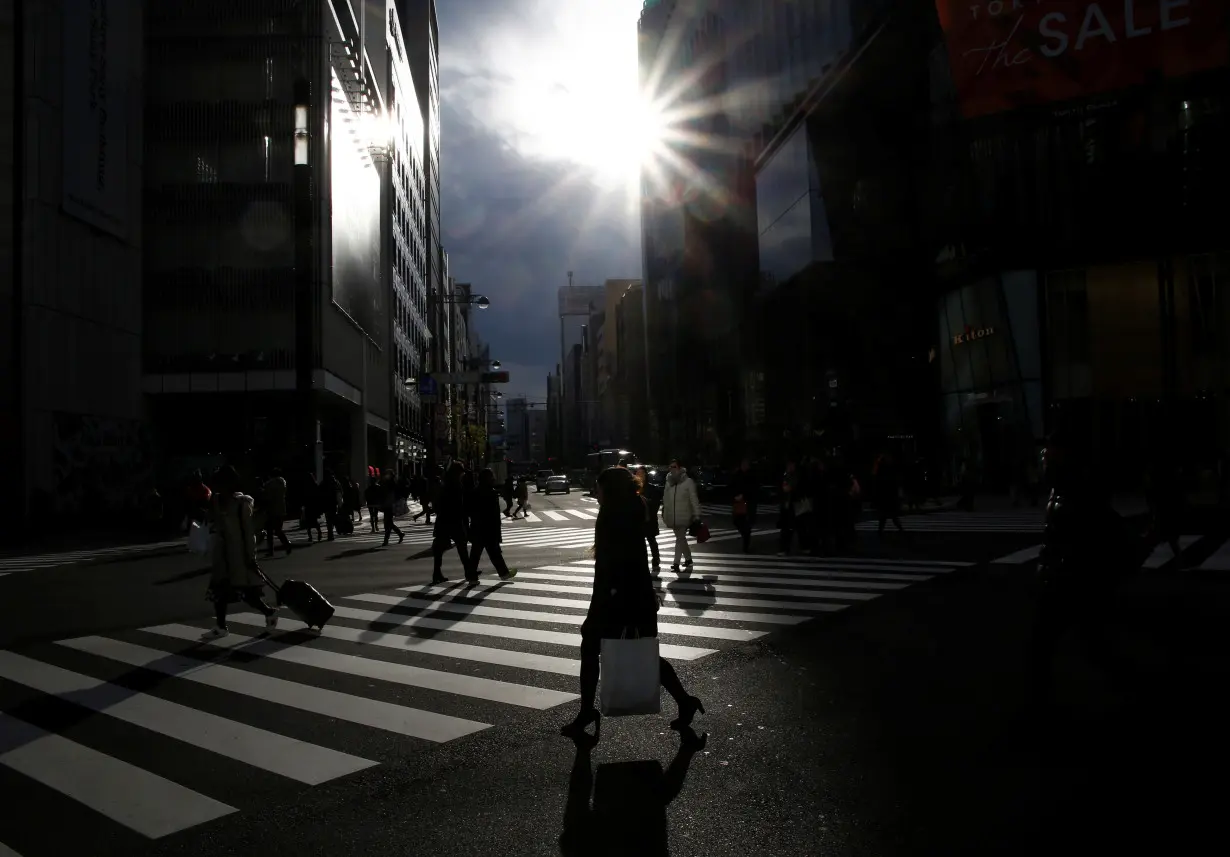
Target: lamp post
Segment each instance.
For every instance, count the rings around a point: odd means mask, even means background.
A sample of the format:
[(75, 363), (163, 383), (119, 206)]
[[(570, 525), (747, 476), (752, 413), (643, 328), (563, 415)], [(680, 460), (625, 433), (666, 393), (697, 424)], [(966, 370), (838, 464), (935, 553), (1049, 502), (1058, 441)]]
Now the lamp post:
[(313, 385), (315, 329), (318, 315), (315, 297), (312, 198), (312, 178), (310, 125), (311, 87), (308, 79), (300, 78), (294, 82), (293, 144), (294, 305), (295, 311), (295, 361), (299, 446), (312, 460), (312, 469), (319, 481), (323, 474), (323, 449), (319, 423), (316, 418)]
[[(391, 154), (391, 127), (385, 118), (373, 110), (364, 117), (367, 128), (367, 151), (377, 171), (380, 184), (380, 212), (379, 267), (385, 311), (385, 370), (388, 400), (386, 454), (394, 456), (395, 461), (400, 458), (397, 436), (398, 418), (400, 414), (400, 395), (396, 383), (396, 342), (393, 309), (397, 300), (392, 267), (392, 229)], [(363, 414), (362, 431), (366, 432), (366, 414)], [(366, 452), (366, 442), (361, 446)], [(368, 407), (365, 400), (363, 408)]]

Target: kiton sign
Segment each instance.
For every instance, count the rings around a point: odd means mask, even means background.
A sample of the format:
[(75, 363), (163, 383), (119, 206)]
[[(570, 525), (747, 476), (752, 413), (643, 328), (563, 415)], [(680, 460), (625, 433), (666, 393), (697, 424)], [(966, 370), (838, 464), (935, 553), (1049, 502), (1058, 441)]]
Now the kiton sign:
[(984, 339), (995, 334), (996, 329), (992, 326), (977, 328), (968, 325), (962, 333), (954, 335), (952, 339), (954, 347), (960, 345), (975, 341)]
[(1225, 0), (954, 0), (936, 0), (953, 76), (964, 116), (972, 117), (1127, 88), (1144, 83), (1152, 73), (1175, 78), (1230, 64), (1229, 5)]

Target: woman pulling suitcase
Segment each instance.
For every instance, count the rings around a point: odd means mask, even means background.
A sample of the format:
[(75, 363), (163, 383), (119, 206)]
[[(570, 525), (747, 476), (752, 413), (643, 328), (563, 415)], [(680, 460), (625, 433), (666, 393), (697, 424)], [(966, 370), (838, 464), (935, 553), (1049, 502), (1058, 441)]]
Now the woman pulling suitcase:
[(258, 570), (256, 559), (256, 535), (253, 521), (254, 499), (240, 491), (241, 481), (234, 467), (227, 465), (216, 471), (209, 515), (213, 526), (212, 567), (209, 595), (215, 606), (216, 627), (202, 635), (206, 639), (218, 639), (229, 634), (226, 621), (229, 603), (242, 602), (259, 611), (266, 617), (266, 626), (271, 629), (277, 625), (277, 612), (262, 599), (265, 580)]

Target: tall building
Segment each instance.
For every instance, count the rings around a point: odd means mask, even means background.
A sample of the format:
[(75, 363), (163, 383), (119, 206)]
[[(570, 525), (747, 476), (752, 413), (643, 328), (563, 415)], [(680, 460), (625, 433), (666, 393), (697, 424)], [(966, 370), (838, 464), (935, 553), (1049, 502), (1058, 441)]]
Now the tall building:
[[(721, 457), (725, 449), (744, 447), (739, 380), (747, 365), (748, 303), (756, 281), (755, 247), (745, 238), (754, 231), (754, 210), (747, 153), (732, 142), (732, 124), (725, 105), (739, 101), (728, 97), (730, 51), (739, 44), (739, 34), (703, 0), (663, 0), (645, 7), (639, 25), (640, 82), (645, 98), (689, 115), (680, 124), (681, 139), (711, 141), (703, 145), (669, 143), (670, 152), (646, 165), (642, 178), (642, 274), (649, 367), (649, 418), (660, 447), (640, 454), (664, 459), (676, 455), (710, 462)], [(776, 4), (732, 4), (742, 20), (761, 7), (783, 8)]]
[(145, 380), (169, 478), (224, 457), (254, 474), (276, 463), (300, 473), (326, 467), (359, 479), (370, 465), (391, 466), (405, 440), (420, 441), (422, 411), (403, 381), (418, 373), (425, 330), (426, 273), (423, 122), (402, 25), (392, 2), (378, 18), (359, 0), (333, 0), (291, 5), (273, 0), (255, 0), (238, 8), (154, 3), (147, 14), (149, 87), (146, 118)]
[[(1005, 4), (1014, 14), (998, 16), (955, 0), (843, 0), (831, 3), (750, 4), (729, 0), (663, 0), (647, 4), (640, 21), (642, 80), (651, 93), (693, 78), (689, 97), (723, 104), (724, 116), (708, 115), (687, 128), (741, 152), (742, 162), (722, 168), (704, 147), (677, 153), (674, 172), (647, 173), (642, 214), (650, 403), (669, 445), (709, 454), (707, 377), (727, 379), (739, 420), (710, 422), (720, 441), (736, 437), (735, 422), (747, 429), (740, 446), (775, 457), (840, 448), (859, 463), (883, 448), (926, 456), (951, 473), (963, 459), (994, 489), (1016, 480), (1044, 434), (1060, 420), (1087, 436), (1105, 463), (1143, 461), (1178, 429), (1194, 471), (1230, 453), (1230, 314), (1223, 313), (1230, 215), (1219, 201), (1230, 187), (1227, 161), (1230, 47), (1223, 4), (1209, 0), (1130, 7), (1102, 4), (1098, 28), (1052, 17), (1047, 4)], [(716, 316), (730, 307), (743, 309), (751, 337), (730, 349), (741, 366), (736, 379), (698, 330), (693, 311), (700, 306)], [(751, 178), (753, 224), (715, 233), (710, 212), (728, 197), (743, 204)], [(721, 273), (744, 264), (739, 246), (755, 256), (754, 273), (733, 289)], [(1017, 51), (987, 74), (985, 47), (1007, 43)], [(1139, 466), (1114, 468), (1135, 482)]]
[[(143, 4), (138, 0), (114, 0), (104, 6), (45, 0), (0, 4), (0, 47), (6, 68), (0, 87), (0, 437), (5, 453), (0, 459), (0, 517), (4, 536), (19, 537), (46, 527), (131, 522), (143, 496), (157, 484), (152, 439), (147, 431), (141, 385), (142, 321), (141, 317), (143, 224), (141, 123), (146, 74), (142, 48)], [(105, 40), (95, 37), (105, 15)]]
[(616, 345), (616, 356), (610, 387), (615, 419), (613, 432), (619, 445), (643, 456), (655, 448), (650, 423), (646, 418), (648, 411), (648, 397), (643, 292), (640, 283), (632, 282), (627, 285), (612, 309), (612, 337)]
[(522, 462), (530, 460), (530, 441), (528, 420), (529, 406), (527, 400), (523, 398), (514, 398), (507, 401), (505, 441), (507, 459), (514, 462)]

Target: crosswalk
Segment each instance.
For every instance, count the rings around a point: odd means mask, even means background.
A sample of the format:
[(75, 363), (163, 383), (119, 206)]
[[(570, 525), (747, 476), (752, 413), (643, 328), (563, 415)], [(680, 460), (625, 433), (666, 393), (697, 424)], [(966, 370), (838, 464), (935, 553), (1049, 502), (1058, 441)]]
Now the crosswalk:
[[(582, 559), (524, 569), (515, 580), (413, 586), (336, 598), (336, 618), (320, 632), (305, 632), (293, 621), (267, 634), (262, 616), (251, 612), (230, 616), (230, 636), (202, 643), (209, 619), (62, 640), (19, 651), (0, 651), (0, 783), (22, 786), (47, 804), (39, 820), (0, 819), (0, 838), (27, 857), (65, 853), (66, 844), (45, 830), (48, 817), (79, 840), (115, 842), (115, 853), (228, 816), (490, 728), (521, 712), (576, 704), (580, 634), (592, 586), (593, 560)], [(723, 650), (949, 573), (969, 563), (858, 558), (794, 559), (699, 553), (690, 576), (663, 575), (658, 584), (660, 648), (667, 659), (695, 662)]]
[[(1169, 544), (1163, 543), (1154, 547), (1141, 565), (1142, 569), (1161, 569), (1177, 560), (1185, 567), (1201, 571), (1218, 572), (1230, 571), (1230, 539), (1224, 540), (1199, 563), (1188, 563), (1189, 551), (1202, 542), (1204, 536), (1188, 534), (1178, 538), (1179, 552), (1177, 556)], [(1033, 565), (1040, 557), (1043, 545), (1036, 544), (991, 560), (990, 565), (1018, 566)]]
[[(31, 572), (85, 563), (134, 559), (178, 549), (186, 549), (186, 537), (147, 543), (29, 555), (0, 556), (0, 577), (19, 572)], [(503, 519), (504, 533), (511, 533), (517, 528), (526, 528), (530, 525), (571, 528), (582, 522), (593, 523), (597, 517), (597, 507), (593, 509), (531, 511), (523, 518)], [(338, 538), (366, 541), (382, 540), (383, 524), (379, 533), (373, 535), (366, 520), (356, 524), (354, 536)], [(398, 524), (409, 531), (418, 525), (410, 523), (411, 517), (407, 515), (398, 519)], [(420, 507), (411, 503), (411, 515), (419, 511)]]
[[(969, 533), (1042, 533), (1045, 526), (1045, 511), (1040, 509), (981, 512), (950, 511), (913, 515), (903, 515), (899, 518), (906, 532)], [(860, 521), (856, 525), (856, 530), (862, 532), (875, 532), (880, 528), (878, 519)], [(885, 524), (885, 531), (895, 530), (894, 524), (890, 521)]]
[[(501, 539), (503, 548), (533, 548), (567, 550), (589, 548), (594, 542), (594, 529), (590, 527), (518, 528), (506, 524), (502, 529)], [(434, 540), (433, 530), (429, 527), (402, 526), (405, 537), (400, 546), (429, 546)], [(350, 542), (373, 546), (384, 542), (384, 533), (357, 532), (346, 540)], [(709, 543), (727, 541), (739, 538), (739, 533), (731, 528), (711, 528)], [(674, 544), (674, 533), (663, 532), (656, 538), (660, 548), (669, 550)], [(770, 532), (769, 530), (758, 530), (753, 535)], [(398, 544), (395, 536), (390, 544)]]
[(135, 558), (186, 546), (186, 537), (150, 543), (59, 552), (36, 555), (20, 555), (0, 557), (0, 576), (17, 572), (29, 572), (89, 562)]

